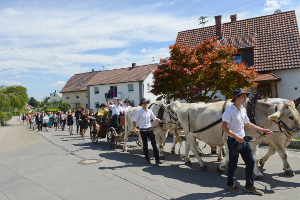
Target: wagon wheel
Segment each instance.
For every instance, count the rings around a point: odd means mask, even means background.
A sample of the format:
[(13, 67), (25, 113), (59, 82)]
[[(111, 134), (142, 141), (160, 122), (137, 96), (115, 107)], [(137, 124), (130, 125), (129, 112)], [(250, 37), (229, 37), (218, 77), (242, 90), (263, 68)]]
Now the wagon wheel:
[(142, 146), (141, 145), (139, 138), (139, 134), (134, 133), (133, 137), (134, 136), (135, 137), (135, 141), (138, 146)]
[(91, 123), (91, 129), (90, 134), (91, 140), (93, 143), (97, 143), (98, 139), (97, 128), (96, 127), (96, 123), (97, 122), (93, 121)]
[(107, 131), (107, 141), (109, 145), (112, 149), (115, 149), (117, 145), (117, 134), (114, 128), (112, 127), (110, 127)]

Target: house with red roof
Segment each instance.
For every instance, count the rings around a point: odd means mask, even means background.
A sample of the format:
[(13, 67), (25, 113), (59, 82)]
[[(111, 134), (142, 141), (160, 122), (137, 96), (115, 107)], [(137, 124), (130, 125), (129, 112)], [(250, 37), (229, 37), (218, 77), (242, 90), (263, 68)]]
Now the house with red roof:
[[(71, 77), (60, 92), (62, 95), (62, 102), (69, 104), (71, 109), (77, 109), (78, 107), (82, 107), (86, 109), (92, 109), (96, 111), (102, 103), (106, 104), (106, 98), (115, 103), (119, 99), (123, 101), (128, 98), (131, 102), (131, 106), (138, 106), (141, 98), (145, 98), (151, 102), (155, 102), (157, 97), (152, 93), (150, 92), (153, 81), (153, 76), (152, 72), (158, 64), (152, 64), (137, 66), (135, 62), (131, 64), (133, 65), (129, 67), (111, 70), (99, 71), (92, 70), (91, 72), (76, 74)], [(109, 92), (109, 99), (107, 95)]]
[(137, 66), (136, 63), (132, 63), (132, 66), (124, 68), (117, 69), (104, 71), (100, 71), (94, 76), (90, 80), (87, 84), (88, 100), (90, 109), (91, 107), (94, 111), (98, 109), (101, 104), (102, 103), (106, 104), (106, 99), (109, 92), (109, 96), (108, 100), (116, 103), (117, 99), (121, 99), (122, 102), (126, 99), (130, 100), (132, 106), (138, 106), (141, 98), (145, 98), (151, 102), (155, 102), (157, 97), (152, 93), (150, 92), (153, 81), (153, 76), (152, 72), (158, 64), (153, 64), (143, 65)]
[(215, 16), (215, 25), (191, 30), (182, 31), (177, 34), (176, 42), (186, 45), (194, 46), (209, 38), (219, 37), (220, 43), (224, 45), (232, 45), (238, 49), (234, 62), (245, 62), (248, 67), (255, 67), (259, 75), (254, 81), (258, 83), (258, 87), (249, 89), (252, 94), (258, 92), (265, 97), (278, 97), (292, 100), (300, 97), (300, 83), (299, 79), (300, 75), (300, 40), (299, 31), (297, 23), (295, 11), (288, 11), (286, 12), (275, 12), (274, 14), (241, 20), (237, 20), (237, 15), (230, 15), (231, 22), (221, 24), (222, 15)]

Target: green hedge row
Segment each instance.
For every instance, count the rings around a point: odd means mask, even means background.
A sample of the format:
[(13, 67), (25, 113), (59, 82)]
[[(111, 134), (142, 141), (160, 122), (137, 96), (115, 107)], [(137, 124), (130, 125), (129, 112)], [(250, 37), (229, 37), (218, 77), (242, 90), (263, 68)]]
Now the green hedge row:
[(53, 109), (46, 109), (46, 113), (49, 112), (54, 112), (61, 111), (61, 109), (57, 108)]

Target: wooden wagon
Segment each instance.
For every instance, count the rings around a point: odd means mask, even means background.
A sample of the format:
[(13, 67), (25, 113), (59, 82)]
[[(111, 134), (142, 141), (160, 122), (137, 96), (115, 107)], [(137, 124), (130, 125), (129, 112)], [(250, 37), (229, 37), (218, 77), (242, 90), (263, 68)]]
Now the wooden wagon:
[[(93, 143), (97, 143), (99, 137), (100, 138), (107, 138), (108, 145), (113, 149), (117, 148), (117, 144), (123, 141), (125, 132), (125, 116), (120, 116), (120, 123), (117, 124), (117, 128), (112, 125), (111, 119), (110, 117), (104, 121), (99, 121), (102, 119), (100, 118), (90, 118), (94, 120), (90, 124), (91, 127), (90, 136)], [(140, 143), (137, 134), (130, 134), (135, 137), (136, 144), (137, 143), (140, 147)], [(100, 130), (97, 134), (97, 125), (101, 126), (100, 127)]]

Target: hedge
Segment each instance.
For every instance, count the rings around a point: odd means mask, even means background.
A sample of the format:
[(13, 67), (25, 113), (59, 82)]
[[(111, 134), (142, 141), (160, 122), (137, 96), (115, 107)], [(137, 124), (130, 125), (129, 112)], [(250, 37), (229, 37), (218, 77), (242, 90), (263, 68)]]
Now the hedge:
[(54, 112), (61, 111), (61, 109), (57, 108), (53, 109), (46, 109), (46, 112)]

